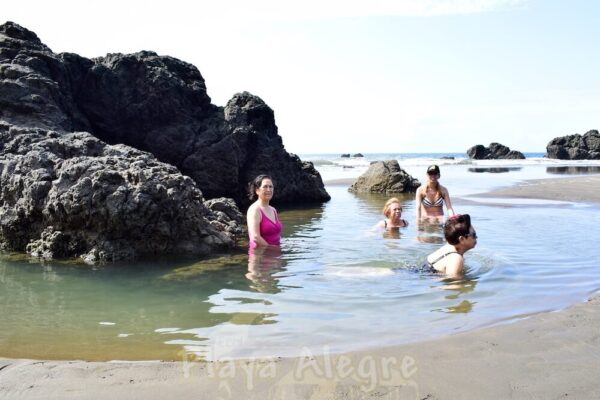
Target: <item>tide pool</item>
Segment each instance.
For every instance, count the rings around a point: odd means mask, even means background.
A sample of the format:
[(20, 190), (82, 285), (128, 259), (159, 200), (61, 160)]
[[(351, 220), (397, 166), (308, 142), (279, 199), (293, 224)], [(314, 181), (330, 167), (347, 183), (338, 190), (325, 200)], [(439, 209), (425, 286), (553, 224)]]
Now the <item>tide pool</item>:
[[(470, 214), (479, 238), (477, 247), (464, 256), (468, 272), (463, 280), (453, 281), (411, 271), (411, 267), (421, 264), (425, 256), (444, 242), (439, 226), (416, 230), (413, 195), (400, 195), (409, 227), (390, 234), (370, 229), (382, 218), (381, 209), (388, 196), (350, 194), (345, 186), (326, 186), (333, 200), (320, 206), (308, 208), (279, 209), (284, 228), (281, 251), (271, 251), (249, 258), (245, 249), (207, 259), (168, 259), (92, 267), (68, 262), (41, 262), (22, 255), (2, 254), (0, 260), (0, 356), (17, 358), (107, 360), (142, 360), (223, 359), (227, 357), (274, 357), (356, 350), (423, 340), (490, 325), (515, 321), (535, 313), (558, 310), (583, 300), (600, 288), (600, 277), (597, 272), (600, 249), (595, 242), (600, 233), (597, 217), (600, 205), (536, 200), (478, 198), (475, 194), (533, 179), (565, 177), (598, 172), (598, 163), (540, 162), (461, 162), (442, 164), (442, 183), (448, 187), (457, 212)], [(319, 168), (325, 180), (357, 175), (365, 165), (351, 169), (332, 163)], [(400, 166), (422, 181), (427, 162), (403, 161)]]

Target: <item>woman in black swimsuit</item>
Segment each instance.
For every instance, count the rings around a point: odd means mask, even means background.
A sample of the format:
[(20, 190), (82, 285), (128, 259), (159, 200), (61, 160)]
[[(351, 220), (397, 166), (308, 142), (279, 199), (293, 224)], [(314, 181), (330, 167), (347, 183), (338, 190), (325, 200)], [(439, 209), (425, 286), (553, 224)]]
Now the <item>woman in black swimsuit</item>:
[(448, 190), (439, 183), (440, 173), (439, 165), (430, 165), (427, 170), (428, 179), (426, 183), (418, 188), (416, 192), (416, 211), (417, 223), (420, 223), (422, 219), (432, 220), (434, 222), (442, 222), (444, 213), (443, 208), (444, 202), (450, 216), (455, 215)]
[(430, 272), (443, 273), (449, 276), (457, 276), (463, 273), (464, 265), (463, 254), (476, 246), (477, 242), (477, 235), (471, 223), (470, 217), (467, 213), (463, 215), (455, 215), (449, 218), (444, 225), (444, 235), (448, 243), (428, 256), (424, 264), (422, 269)]

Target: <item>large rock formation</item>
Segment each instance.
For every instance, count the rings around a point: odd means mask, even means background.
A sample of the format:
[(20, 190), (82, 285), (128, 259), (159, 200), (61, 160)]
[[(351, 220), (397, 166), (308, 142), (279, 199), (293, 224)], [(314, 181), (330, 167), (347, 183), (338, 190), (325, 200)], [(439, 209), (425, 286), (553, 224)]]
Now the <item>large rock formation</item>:
[(598, 130), (591, 130), (583, 135), (578, 134), (570, 135), (556, 138), (550, 141), (547, 146), (547, 157), (555, 159), (569, 159), (573, 160), (592, 159), (596, 160), (600, 158), (600, 135)]
[(202, 194), (194, 182), (174, 167), (158, 161), (153, 155), (122, 145), (108, 145), (85, 132), (60, 134), (54, 131), (37, 128), (19, 128), (0, 122), (0, 199), (0, 244), (2, 248), (26, 252), (45, 258), (81, 256), (89, 262), (135, 258), (161, 254), (208, 254), (234, 246), (235, 235), (241, 234), (241, 214), (229, 210), (229, 214), (211, 211), (219, 202), (213, 199), (208, 206), (203, 203)]
[(348, 190), (352, 192), (394, 193), (411, 192), (415, 192), (420, 185), (419, 181), (404, 171), (400, 166), (397, 160), (389, 160), (387, 161), (376, 161), (371, 163), (367, 171), (358, 178)]
[[(47, 257), (83, 256), (87, 261), (129, 259), (158, 254), (207, 254), (231, 247), (243, 224), (243, 218), (232, 198), (244, 202), (245, 184), (259, 173), (271, 173), (278, 184), (276, 193), (280, 202), (329, 200), (320, 176), (313, 166), (286, 152), (277, 131), (272, 110), (260, 99), (247, 93), (236, 94), (225, 108), (212, 105), (199, 71), (191, 65), (170, 57), (161, 57), (148, 51), (129, 55), (114, 54), (91, 60), (70, 53), (55, 54), (31, 31), (9, 22), (0, 27), (0, 247)], [(204, 204), (205, 196), (213, 199)]]
[(510, 148), (501, 144), (497, 143), (490, 143), (488, 148), (482, 145), (476, 145), (472, 147), (467, 150), (467, 154), (470, 159), (525, 159), (525, 156), (521, 152), (514, 150), (510, 150)]
[(299, 202), (319, 202), (330, 200), (320, 176), (312, 164), (286, 152), (277, 131), (273, 112), (261, 99), (246, 92), (235, 95), (224, 108), (212, 105), (203, 78), (197, 68), (174, 58), (145, 51), (130, 55), (114, 54), (90, 60), (71, 53), (55, 54), (39, 40), (35, 34), (9, 21), (0, 27), (0, 118), (14, 125), (45, 128), (61, 132), (85, 131), (110, 144), (125, 144), (152, 153), (161, 161), (174, 165), (195, 181), (207, 198), (232, 197), (239, 203), (244, 203), (246, 184), (260, 173), (270, 173), (278, 184), (274, 203)]

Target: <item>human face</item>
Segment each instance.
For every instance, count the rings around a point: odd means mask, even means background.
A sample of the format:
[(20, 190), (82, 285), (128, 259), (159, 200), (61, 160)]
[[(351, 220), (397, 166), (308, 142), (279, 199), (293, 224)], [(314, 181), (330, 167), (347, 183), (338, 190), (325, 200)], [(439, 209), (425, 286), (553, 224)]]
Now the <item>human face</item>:
[(274, 188), (273, 184), (271, 180), (267, 178), (266, 178), (264, 179), (263, 179), (260, 186), (256, 191), (256, 193), (259, 199), (268, 200), (272, 198), (274, 192)]
[(402, 212), (402, 208), (400, 204), (398, 203), (392, 203), (389, 208), (389, 218), (393, 220), (398, 220), (401, 218)]
[(435, 182), (439, 180), (440, 176), (440, 174), (435, 172), (430, 172), (432, 173), (428, 173), (428, 179), (433, 182)]
[(471, 245), (470, 248), (472, 248), (476, 246), (477, 242), (477, 234), (473, 227), (471, 225), (469, 232), (469, 234), (465, 235), (465, 240), (466, 238), (467, 243)]

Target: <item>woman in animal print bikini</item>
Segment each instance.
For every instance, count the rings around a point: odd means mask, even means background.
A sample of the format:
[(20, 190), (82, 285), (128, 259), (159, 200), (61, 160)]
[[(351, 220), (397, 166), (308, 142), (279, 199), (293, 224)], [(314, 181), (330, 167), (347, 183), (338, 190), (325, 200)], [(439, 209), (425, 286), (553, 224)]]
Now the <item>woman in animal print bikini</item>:
[(416, 192), (416, 213), (417, 225), (424, 220), (431, 222), (443, 222), (443, 218), (444, 214), (443, 210), (444, 202), (450, 217), (456, 214), (453, 208), (448, 190), (439, 183), (440, 173), (439, 165), (430, 165), (427, 170), (428, 179), (426, 183), (418, 188)]

